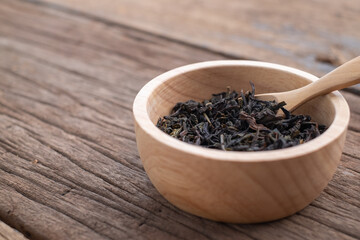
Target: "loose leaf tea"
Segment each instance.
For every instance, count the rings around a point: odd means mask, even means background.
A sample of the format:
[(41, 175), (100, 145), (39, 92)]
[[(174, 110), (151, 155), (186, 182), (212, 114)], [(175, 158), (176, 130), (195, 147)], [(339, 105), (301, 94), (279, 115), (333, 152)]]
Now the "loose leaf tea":
[[(252, 88), (251, 92), (247, 91), (246, 93), (233, 91), (228, 87), (228, 91), (212, 95), (211, 99), (200, 102), (192, 100), (177, 103), (172, 110), (170, 115), (159, 119), (156, 126), (169, 135), (185, 142), (205, 147), (225, 150), (244, 151), (255, 151), (279, 149), (294, 146), (308, 141), (318, 136), (326, 130), (326, 127), (315, 122), (311, 121), (311, 117), (306, 115), (294, 115), (285, 109), (286, 102), (265, 101), (256, 99), (254, 83), (250, 83)], [(281, 117), (275, 116), (279, 110), (283, 111), (285, 116)]]

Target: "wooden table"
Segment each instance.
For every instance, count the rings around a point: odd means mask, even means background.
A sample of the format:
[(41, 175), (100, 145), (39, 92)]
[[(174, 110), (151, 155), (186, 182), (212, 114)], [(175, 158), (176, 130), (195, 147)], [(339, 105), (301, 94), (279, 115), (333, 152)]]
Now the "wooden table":
[(360, 239), (360, 91), (358, 86), (341, 91), (349, 103), (352, 115), (342, 160), (332, 180), (319, 197), (307, 207), (293, 216), (269, 223), (248, 225), (217, 223), (187, 214), (168, 203), (153, 187), (143, 169), (136, 147), (132, 116), (132, 101), (142, 86), (156, 75), (178, 66), (200, 61), (219, 59), (252, 59), (286, 64), (320, 75), (329, 71), (339, 64), (360, 54), (360, 0), (300, 1), (239, 1), (233, 0), (185, 1), (78, 0), (0, 0), (0, 239), (133, 239)]

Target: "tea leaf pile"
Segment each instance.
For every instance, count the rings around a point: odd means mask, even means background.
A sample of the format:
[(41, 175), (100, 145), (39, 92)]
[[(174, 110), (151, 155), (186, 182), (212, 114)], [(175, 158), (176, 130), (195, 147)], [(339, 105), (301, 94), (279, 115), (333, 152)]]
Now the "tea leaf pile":
[[(192, 100), (177, 103), (172, 110), (170, 115), (159, 119), (156, 126), (171, 136), (185, 142), (209, 148), (221, 149), (228, 151), (254, 151), (269, 150), (285, 148), (305, 143), (318, 136), (326, 130), (326, 127), (315, 122), (311, 121), (311, 117), (306, 115), (292, 115), (284, 108), (285, 102), (266, 101), (255, 99), (255, 86), (251, 82), (252, 92), (242, 92), (230, 91), (214, 94), (211, 99), (200, 102)], [(284, 112), (285, 117), (277, 117), (276, 114), (280, 110)]]

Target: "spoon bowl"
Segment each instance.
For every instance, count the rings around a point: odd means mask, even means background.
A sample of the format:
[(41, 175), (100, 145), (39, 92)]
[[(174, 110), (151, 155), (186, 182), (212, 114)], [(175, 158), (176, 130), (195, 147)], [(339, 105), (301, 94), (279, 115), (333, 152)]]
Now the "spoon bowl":
[(161, 116), (168, 115), (173, 106), (178, 102), (192, 99), (198, 101), (209, 98), (214, 93), (225, 91), (227, 85), (236, 90), (250, 90), (249, 80), (255, 84), (257, 93), (282, 92), (299, 88), (319, 79), (308, 73), (296, 69), (270, 63), (247, 61), (230, 60), (205, 62), (184, 66), (165, 73), (155, 78), (145, 85), (138, 94), (134, 102), (133, 111), (138, 149), (143, 165), (151, 181), (158, 191), (170, 202), (179, 208), (192, 214), (217, 221), (240, 223), (254, 223), (274, 220), (288, 216), (304, 208), (320, 194), (332, 177), (340, 160), (350, 116), (348, 105), (340, 93), (336, 91), (309, 101), (297, 109), (295, 113), (309, 114), (316, 121), (329, 127), (323, 134), (307, 143), (284, 149), (259, 152), (230, 152), (205, 148), (182, 142), (164, 133), (154, 125)]

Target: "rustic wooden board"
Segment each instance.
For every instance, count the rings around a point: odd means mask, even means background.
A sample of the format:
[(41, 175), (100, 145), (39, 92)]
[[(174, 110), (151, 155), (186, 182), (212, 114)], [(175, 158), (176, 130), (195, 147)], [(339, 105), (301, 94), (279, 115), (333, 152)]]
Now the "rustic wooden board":
[(20, 233), (16, 230), (10, 227), (1, 221), (0, 222), (0, 240), (24, 240), (28, 239), (26, 238)]
[(52, 6), (29, 2), (2, 0), (0, 9), (0, 219), (32, 239), (186, 239), (302, 239), (306, 238), (323, 239), (358, 239), (360, 235), (360, 166), (360, 150), (358, 146), (360, 138), (360, 121), (359, 96), (351, 93), (343, 93), (350, 104), (352, 115), (348, 136), (341, 163), (333, 179), (322, 194), (309, 206), (297, 214), (282, 220), (265, 224), (241, 225), (218, 223), (202, 219), (182, 212), (163, 199), (151, 184), (144, 171), (137, 153), (131, 112), (132, 102), (138, 90), (153, 77), (168, 69), (193, 62), (223, 58), (223, 55), (123, 26)]
[(305, 1), (292, 0), (288, 1), (275, 0), (267, 1), (258, 0), (248, 1), (229, 0), (225, 2), (220, 0), (197, 0), (184, 0), (175, 3), (171, 0), (140, 1), (126, 0), (88, 0), (85, 7), (83, 0), (43, 0), (35, 2), (42, 4), (48, 4), (66, 11), (79, 11), (80, 13), (109, 20), (118, 23), (130, 26), (179, 41), (224, 54), (231, 57), (262, 60), (280, 63), (300, 68), (321, 75), (329, 71), (335, 66), (360, 54), (360, 34), (359, 30), (360, 14), (360, 0), (352, 0), (338, 1), (334, 0), (324, 1), (313, 0)]

